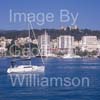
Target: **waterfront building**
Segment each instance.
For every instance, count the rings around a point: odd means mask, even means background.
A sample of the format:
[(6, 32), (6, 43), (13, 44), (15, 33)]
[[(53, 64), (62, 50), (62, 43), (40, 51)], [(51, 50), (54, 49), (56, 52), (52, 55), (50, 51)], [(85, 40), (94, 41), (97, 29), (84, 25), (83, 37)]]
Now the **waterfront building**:
[(45, 34), (38, 36), (38, 45), (40, 50), (40, 54), (43, 56), (47, 56), (46, 57), (50, 55), (51, 53), (51, 46), (50, 37), (46, 31), (45, 30)]
[(65, 53), (67, 50), (67, 53), (69, 49), (72, 50), (73, 50), (74, 46), (74, 37), (73, 36), (61, 35), (63, 36), (59, 36), (58, 39), (58, 48), (59, 50), (63, 50)]
[(37, 39), (33, 39), (32, 42), (32, 43), (37, 45), (38, 43)]
[(13, 39), (6, 39), (6, 45), (10, 45)]
[(7, 51), (6, 44), (7, 44), (6, 39), (5, 37), (1, 37), (0, 40), (0, 56), (3, 56), (6, 51)]
[(86, 50), (90, 52), (96, 50), (97, 50), (98, 46), (97, 47), (98, 43), (97, 38), (96, 36), (83, 36), (81, 42), (81, 47), (82, 51), (85, 51)]
[(19, 39), (18, 37), (16, 41), (15, 39), (15, 44), (18, 45), (25, 45), (27, 43), (32, 42), (31, 38), (27, 37), (22, 38), (24, 37), (20, 37)]
[(57, 39), (52, 39), (51, 42), (51, 50), (52, 54), (56, 54), (58, 52), (58, 48)]

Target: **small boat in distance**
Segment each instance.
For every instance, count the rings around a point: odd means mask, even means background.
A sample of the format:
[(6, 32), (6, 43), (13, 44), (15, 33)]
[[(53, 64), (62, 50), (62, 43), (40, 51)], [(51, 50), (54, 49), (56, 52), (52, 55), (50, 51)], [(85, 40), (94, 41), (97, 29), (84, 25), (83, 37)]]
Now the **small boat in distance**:
[(67, 53), (62, 56), (63, 59), (72, 59), (75, 58), (73, 59), (81, 58), (81, 56), (77, 55), (75, 50), (75, 54), (73, 50), (73, 46), (70, 36), (69, 38), (69, 42), (68, 40), (69, 46), (68, 44), (68, 49)]
[(62, 58), (67, 59), (78, 58), (82, 58), (80, 56), (76, 55), (67, 54), (67, 55), (62, 56)]
[[(21, 65), (15, 66), (15, 62), (12, 62), (11, 66), (9, 66), (11, 67), (7, 69), (7, 73), (20, 73), (33, 72), (42, 72), (42, 74), (45, 70), (45, 68), (44, 63), (42, 58), (41, 58), (43, 65), (39, 66), (35, 65), (32, 65), (31, 60), (31, 47), (29, 42), (30, 53), (28, 59), (24, 59), (27, 60), (29, 60), (29, 64), (27, 65)], [(33, 28), (31, 22), (30, 24), (31, 28)], [(29, 30), (29, 39), (30, 37), (30, 28)], [(35, 36), (35, 33), (32, 31), (34, 35)], [(35, 38), (36, 40), (36, 37), (34, 37)], [(29, 25), (28, 26), (29, 28)], [(38, 47), (38, 49), (39, 49), (39, 48)], [(40, 55), (41, 55), (41, 54), (40, 53)], [(20, 59), (19, 58), (19, 60), (20, 60)]]

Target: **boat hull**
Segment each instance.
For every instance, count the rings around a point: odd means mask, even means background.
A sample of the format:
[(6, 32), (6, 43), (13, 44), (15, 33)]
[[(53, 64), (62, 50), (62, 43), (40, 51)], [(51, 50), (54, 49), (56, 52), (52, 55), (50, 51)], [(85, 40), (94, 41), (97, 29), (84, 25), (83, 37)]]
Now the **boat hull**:
[(78, 58), (82, 58), (80, 56), (72, 55), (65, 55), (61, 58), (67, 59)]
[(8, 68), (7, 71), (7, 73), (20, 73), (33, 72), (44, 72), (45, 70), (45, 66), (26, 66), (22, 65), (17, 67), (12, 68)]

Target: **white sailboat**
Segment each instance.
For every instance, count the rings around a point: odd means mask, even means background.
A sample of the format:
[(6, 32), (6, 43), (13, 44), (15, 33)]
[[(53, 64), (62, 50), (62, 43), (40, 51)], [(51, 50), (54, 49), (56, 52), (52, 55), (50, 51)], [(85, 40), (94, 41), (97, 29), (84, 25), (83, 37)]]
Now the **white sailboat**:
[[(43, 66), (32, 65), (31, 62), (31, 56), (29, 54), (30, 60), (29, 58), (30, 62), (29, 60), (30, 64), (29, 65), (25, 65), (13, 66), (9, 66), (11, 67), (7, 69), (7, 73), (19, 73), (32, 72), (44, 72), (45, 70), (44, 62), (42, 58), (42, 55), (41, 57), (41, 61), (42, 59)], [(33, 29), (32, 31), (35, 39), (36, 39), (35, 32), (34, 34)], [(31, 28), (33, 28), (31, 22), (30, 24)], [(30, 28), (29, 30), (29, 38), (30, 36)], [(31, 47), (29, 42), (29, 49)], [(39, 52), (40, 53), (40, 49)], [(39, 50), (39, 47), (38, 48)], [(41, 55), (42, 54), (40, 54), (40, 55)]]

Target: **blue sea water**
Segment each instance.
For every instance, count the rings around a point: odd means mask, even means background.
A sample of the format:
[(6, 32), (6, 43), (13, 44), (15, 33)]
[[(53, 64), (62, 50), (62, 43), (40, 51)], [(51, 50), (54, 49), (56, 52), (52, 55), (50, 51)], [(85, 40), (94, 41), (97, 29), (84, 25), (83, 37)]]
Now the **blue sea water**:
[[(53, 58), (45, 59), (45, 64), (46, 68), (45, 73), (41, 74), (39, 74), (39, 77), (46, 77), (50, 78), (51, 77), (63, 77), (61, 78), (67, 77), (71, 78), (71, 79), (75, 77), (82, 79), (84, 77), (88, 77), (90, 82), (88, 87), (79, 85), (80, 86), (56, 86), (43, 86), (45, 87), (39, 86), (26, 86), (24, 82), (23, 86), (19, 86), (17, 82), (17, 85), (13, 86), (12, 85), (10, 77), (10, 75), (6, 73), (7, 68), (10, 66), (10, 62), (12, 61), (12, 58), (0, 58), (0, 100), (100, 100), (100, 59), (67, 59)], [(33, 58), (32, 60), (32, 64), (39, 65), (43, 64), (42, 63), (40, 58)], [(16, 64), (20, 64), (19, 60)]]

